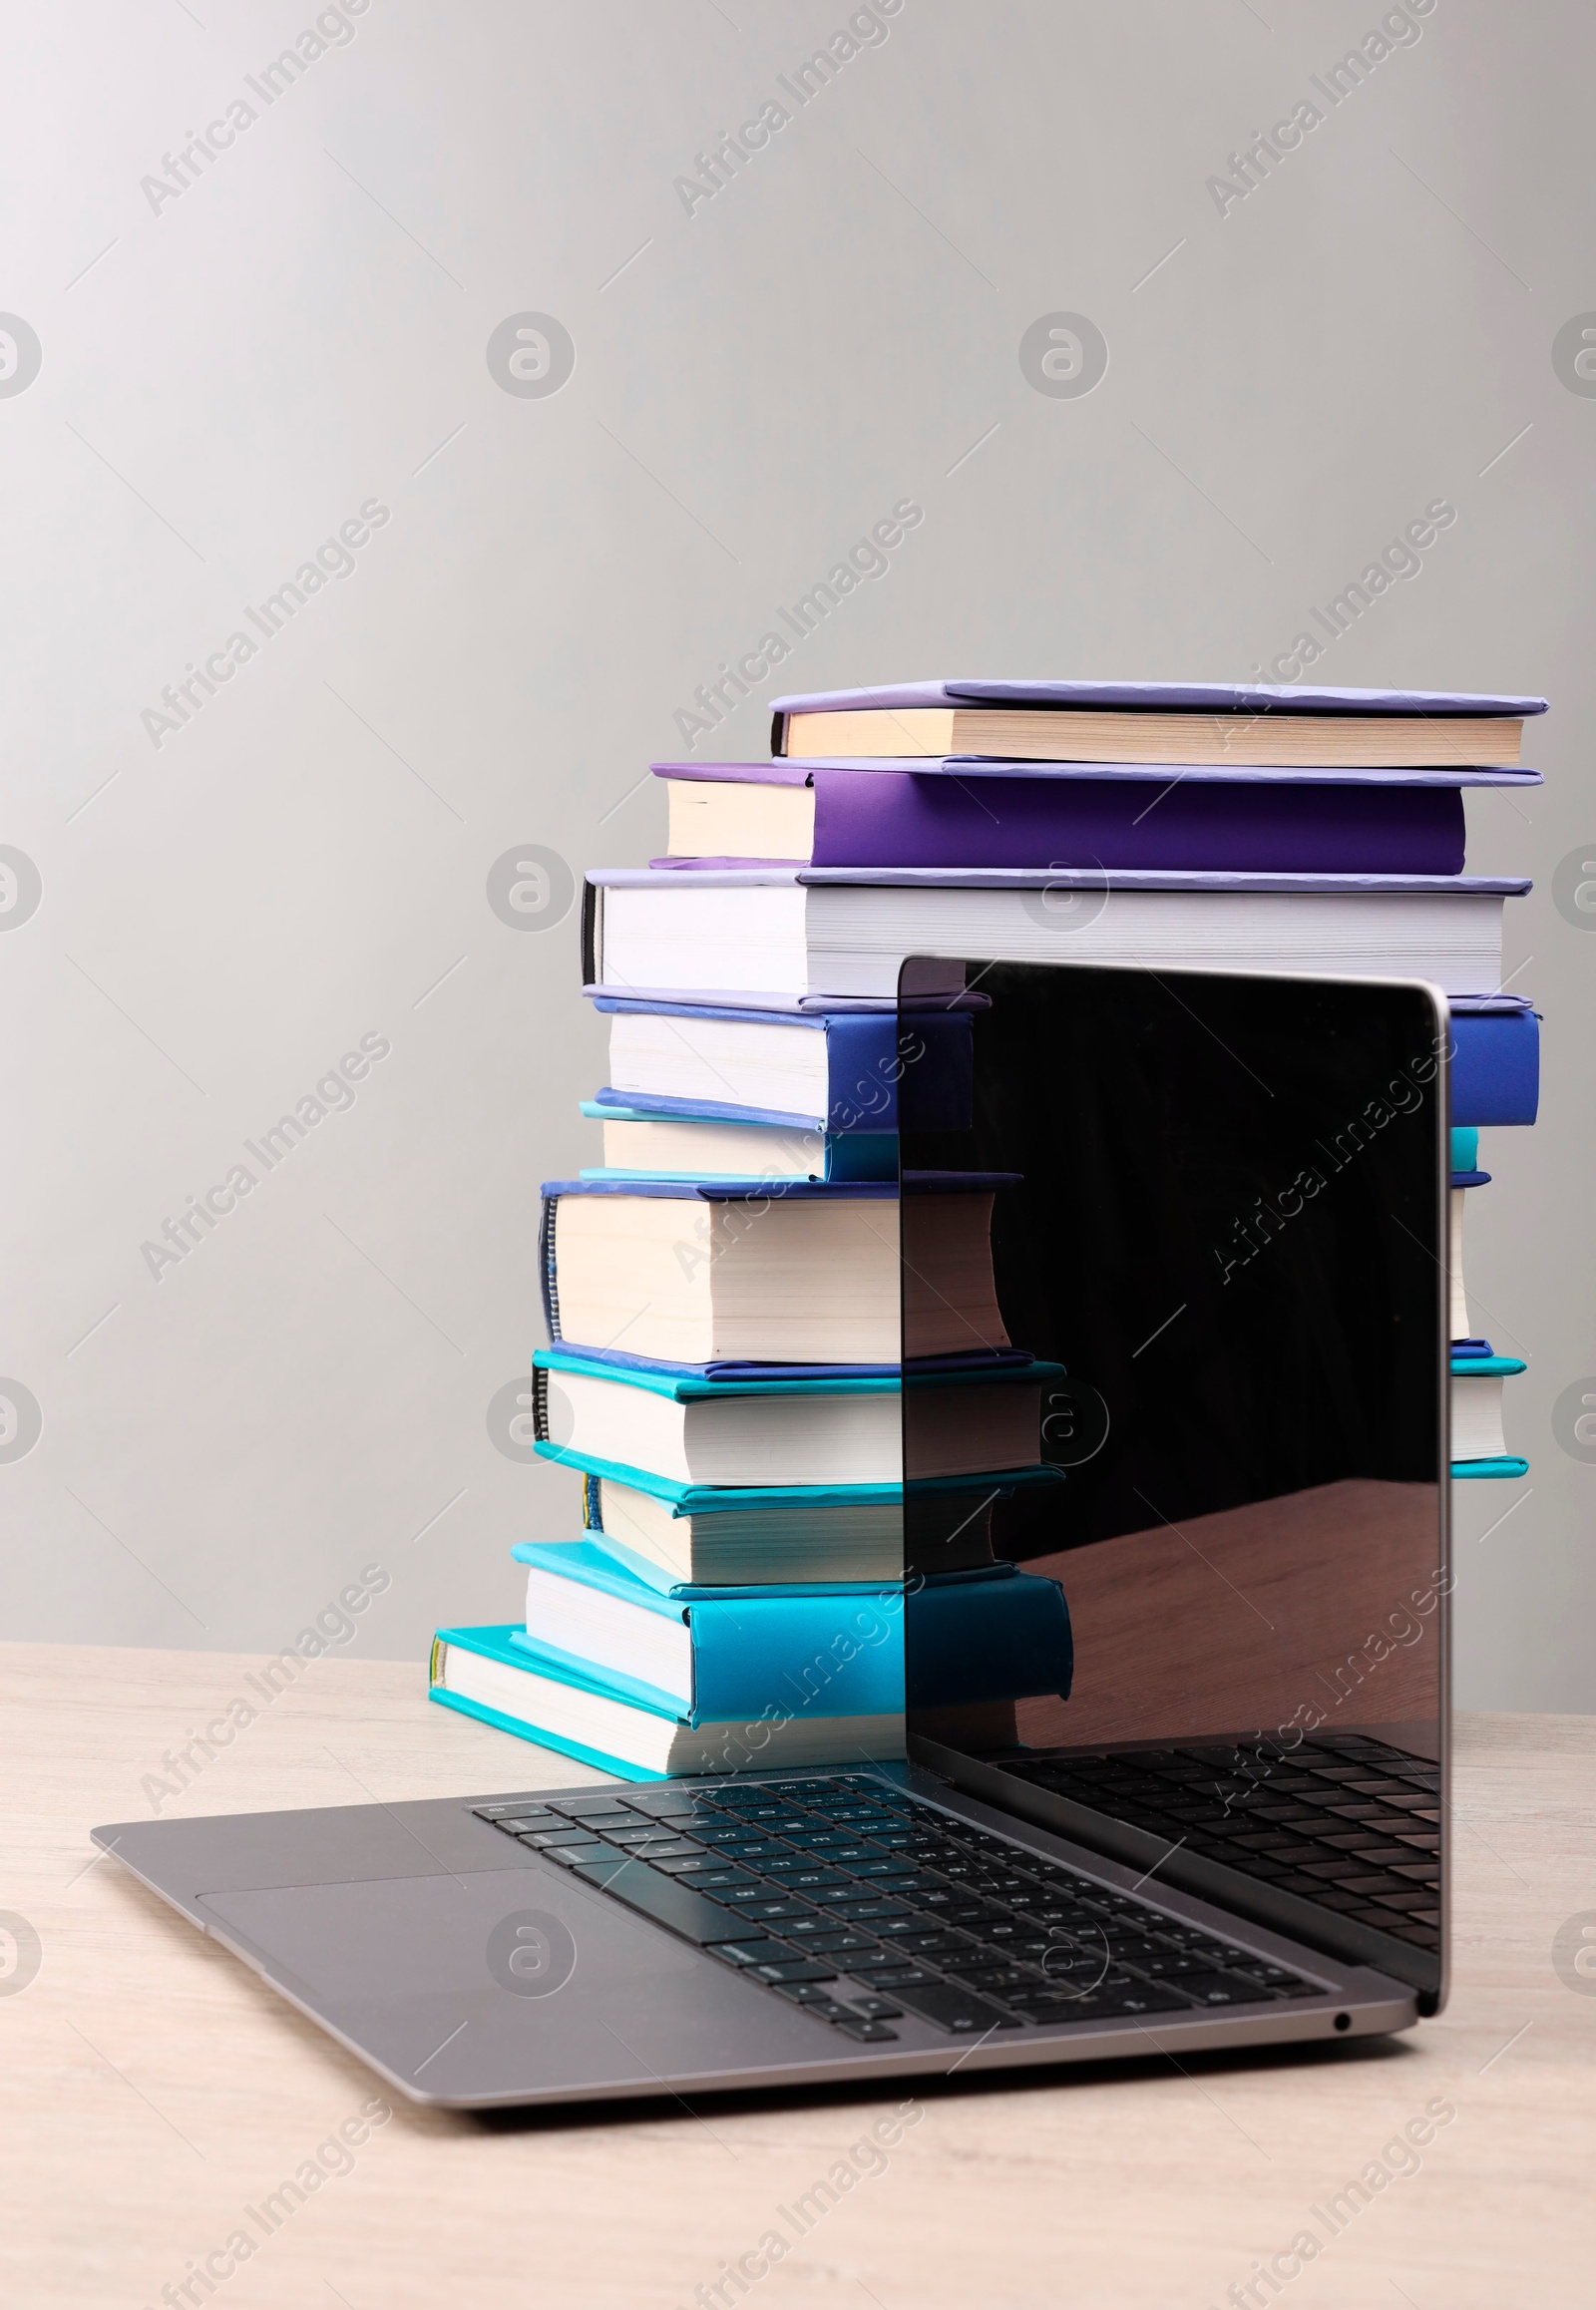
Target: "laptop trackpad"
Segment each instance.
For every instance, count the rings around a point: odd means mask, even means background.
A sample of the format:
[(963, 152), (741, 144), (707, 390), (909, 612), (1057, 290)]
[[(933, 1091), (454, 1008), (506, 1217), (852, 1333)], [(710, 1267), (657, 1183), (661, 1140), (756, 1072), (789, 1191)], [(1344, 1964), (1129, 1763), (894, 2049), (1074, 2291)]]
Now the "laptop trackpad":
[(814, 2026), (694, 1950), (542, 1868), (227, 1891), (199, 1895), (197, 1905), (295, 1999), (387, 2069), (414, 2094), (452, 2099), (609, 2086), (674, 2074), (694, 2074), (792, 2053), (795, 2030), (806, 2049)]

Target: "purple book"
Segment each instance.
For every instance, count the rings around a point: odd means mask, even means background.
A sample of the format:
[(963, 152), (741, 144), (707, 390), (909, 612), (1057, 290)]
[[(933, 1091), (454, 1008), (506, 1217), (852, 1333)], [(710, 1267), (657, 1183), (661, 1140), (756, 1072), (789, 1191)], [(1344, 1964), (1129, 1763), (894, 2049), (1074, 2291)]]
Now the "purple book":
[(945, 679), (782, 696), (771, 702), (775, 714), (853, 709), (894, 709), (964, 704), (1047, 708), (1232, 713), (1471, 716), (1523, 718), (1547, 711), (1547, 701), (1539, 696), (1331, 687), (1211, 683), (1107, 682), (1080, 680), (1005, 681)]
[[(1463, 785), (1537, 785), (1538, 772), (1462, 769), (1350, 773), (1170, 769), (1156, 766), (1009, 766), (949, 759), (907, 767), (899, 763), (654, 764), (655, 776), (685, 783), (781, 788), (813, 794), (812, 828), (803, 805), (769, 821), (782, 846), (760, 855), (818, 867), (983, 868), (1087, 867), (1189, 871), (1456, 875), (1464, 862)], [(759, 863), (742, 853), (655, 860), (655, 865), (689, 872)], [(713, 804), (704, 829), (712, 839)]]

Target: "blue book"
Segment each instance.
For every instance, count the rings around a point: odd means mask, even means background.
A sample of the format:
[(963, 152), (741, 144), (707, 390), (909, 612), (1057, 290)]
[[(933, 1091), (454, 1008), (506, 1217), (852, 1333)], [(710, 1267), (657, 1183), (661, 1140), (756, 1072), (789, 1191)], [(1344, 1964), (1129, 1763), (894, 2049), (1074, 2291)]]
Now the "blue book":
[(672, 1712), (689, 1726), (757, 1720), (770, 1704), (814, 1719), (899, 1717), (903, 1710), (903, 1597), (901, 1584), (712, 1588), (678, 1583), (662, 1594), (627, 1550), (592, 1534), (580, 1542), (518, 1544), (511, 1554), (528, 1568), (527, 1623), (510, 1641), (533, 1660), (599, 1677), (610, 1690), (646, 1708)]
[(898, 1130), (898, 1083), (912, 1066), (927, 1129), (960, 1130), (971, 1125), (972, 1012), (987, 1003), (981, 995), (907, 1015), (901, 1039), (897, 1004), (890, 1000), (839, 1008), (801, 1008), (793, 1003), (729, 1007), (712, 999), (676, 1001), (599, 993), (595, 1006), (609, 1017), (609, 1082), (597, 1101), (647, 1113), (821, 1131), (834, 1137), (873, 1136)]
[(636, 1692), (578, 1665), (536, 1654), (515, 1640), (526, 1632), (513, 1626), (439, 1629), (431, 1653), (430, 1698), (443, 1706), (616, 1777), (645, 1781), (675, 1774), (730, 1772), (769, 1766), (792, 1768), (902, 1756), (904, 1749), (903, 1709), (851, 1719), (786, 1704), (764, 1695), (751, 1713), (721, 1721), (687, 1722), (673, 1705), (644, 1701)]
[(582, 1170), (583, 1181), (659, 1180), (754, 1185), (897, 1181), (899, 1144), (897, 1131), (831, 1133), (816, 1128), (693, 1107), (688, 1101), (634, 1103), (607, 1089), (580, 1106), (584, 1117), (603, 1124), (604, 1165)]
[(1536, 1120), (1539, 1083), (1539, 1019), (1527, 999), (1499, 995), (1492, 997), (1452, 997), (1450, 1009), (1453, 1048), (1450, 1067), (1451, 1114), (1454, 1125), (1529, 1125)]

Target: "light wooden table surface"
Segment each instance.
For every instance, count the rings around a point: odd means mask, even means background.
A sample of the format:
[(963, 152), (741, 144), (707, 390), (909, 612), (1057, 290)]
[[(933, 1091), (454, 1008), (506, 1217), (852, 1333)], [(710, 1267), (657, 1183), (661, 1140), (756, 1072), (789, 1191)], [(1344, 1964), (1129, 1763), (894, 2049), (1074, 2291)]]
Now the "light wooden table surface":
[[(1395, 2137), (1435, 2099), (1456, 2110), (1408, 2172), (1387, 2183), (1278, 2294), (1291, 2310), (1535, 2310), (1596, 2301), (1596, 1999), (1566, 1988), (1551, 1964), (1553, 1934), (1574, 1912), (1596, 1909), (1596, 1720), (1493, 1717), (1464, 1722), (1458, 1774), (1456, 1992), (1444, 2016), (1392, 2043), (1000, 2080), (928, 2083), (883, 2170), (860, 2180), (746, 2296), (764, 2310), (945, 2310), (1223, 2305)], [(140, 1784), (168, 1749), (243, 1694), (248, 1658), (13, 1645), (0, 1649), (8, 1820), (0, 1906), (29, 1920), (42, 1944), (37, 1978), (0, 1999), (5, 2105), (0, 2286), (13, 2310), (152, 2310), (378, 2089), (360, 2065), (87, 1843), (90, 1824), (149, 1812)], [(719, 2276), (901, 2097), (866, 2090), (486, 2120), (403, 2106), (210, 2296), (224, 2310), (675, 2310), (714, 2302)], [(323, 1662), (238, 1736), (168, 1815), (572, 1784), (580, 1768), (426, 1703), (420, 1664)]]

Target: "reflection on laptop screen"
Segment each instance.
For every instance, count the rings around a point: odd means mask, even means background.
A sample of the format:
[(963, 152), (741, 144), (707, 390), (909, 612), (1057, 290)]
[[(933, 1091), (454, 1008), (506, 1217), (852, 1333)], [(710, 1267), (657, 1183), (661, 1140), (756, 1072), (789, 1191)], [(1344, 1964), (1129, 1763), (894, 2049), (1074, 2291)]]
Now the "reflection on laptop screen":
[[(1421, 986), (970, 962), (968, 1103), (916, 1062), (916, 1003), (901, 1008), (908, 1693), (911, 1741), (943, 1769), (977, 1760), (981, 1792), (1178, 1884), (1435, 1989), (1441, 1948), (1440, 1777), (1444, 1646), (1445, 1015)], [(938, 1291), (916, 1251), (936, 1241)]]

